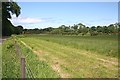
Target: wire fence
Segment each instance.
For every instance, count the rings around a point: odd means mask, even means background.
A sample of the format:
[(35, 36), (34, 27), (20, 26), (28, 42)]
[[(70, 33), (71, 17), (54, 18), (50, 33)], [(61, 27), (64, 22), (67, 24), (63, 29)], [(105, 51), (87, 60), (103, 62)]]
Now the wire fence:
[(29, 64), (26, 63), (26, 67), (27, 77), (33, 79), (31, 80), (36, 80), (34, 78), (36, 77), (34, 76), (31, 69), (30, 68)]
[(16, 53), (18, 56), (21, 62), (20, 66), (21, 64), (21, 78), (30, 78), (32, 80), (36, 80), (34, 78), (36, 77), (34, 76), (29, 64), (28, 63), (24, 55), (22, 54), (21, 49), (16, 39), (14, 39), (16, 51)]

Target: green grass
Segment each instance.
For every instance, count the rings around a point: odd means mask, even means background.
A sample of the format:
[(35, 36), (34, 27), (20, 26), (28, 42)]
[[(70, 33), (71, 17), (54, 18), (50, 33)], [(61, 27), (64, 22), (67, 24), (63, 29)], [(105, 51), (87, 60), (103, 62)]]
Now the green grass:
[(20, 62), (19, 58), (16, 53), (15, 47), (13, 43), (12, 38), (9, 38), (8, 40), (3, 43), (2, 48), (2, 78), (20, 78)]
[[(26, 77), (28, 78), (59, 78), (59, 74), (58, 74), (54, 71), (52, 69), (46, 62), (42, 61), (41, 62), (35, 54), (33, 54), (33, 52), (22, 44), (21, 43), (17, 43), (21, 46), (20, 47), (22, 55), (24, 55), (26, 62)], [(5, 78), (19, 78), (21, 77), (20, 62), (20, 58), (19, 60), (20, 56), (16, 53), (16, 48), (15, 46), (13, 37), (12, 37), (8, 39), (4, 42), (4, 43), (2, 47), (2, 77)], [(32, 70), (31, 71), (31, 72), (28, 72), (28, 69)], [(33, 77), (31, 75), (32, 72)]]
[(112, 36), (107, 35), (103, 36), (104, 35), (100, 36), (64, 36), (56, 35), (58, 36), (54, 35), (26, 35), (27, 38), (31, 37), (37, 39), (39, 39), (49, 42), (57, 43), (62, 45), (67, 46), (78, 49), (82, 49), (83, 50), (96, 52), (103, 55), (114, 57), (118, 57), (118, 38), (117, 40), (118, 36), (116, 35), (110, 35)]
[[(35, 78), (57, 78), (60, 76), (54, 71), (53, 71), (51, 67), (44, 61), (40, 61), (37, 55), (33, 54), (33, 52), (22, 44), (23, 43), (18, 44), (22, 46), (20, 46), (21, 48), (22, 53), (26, 56), (26, 61), (28, 65), (26, 66), (30, 66), (29, 67), (31, 70), (34, 77)], [(31, 77), (29, 77), (29, 74), (28, 75), (28, 76), (30, 79)]]
[(2, 44), (0, 44), (0, 80), (2, 77)]
[(117, 36), (112, 36), (114, 35), (108, 36), (65, 36), (47, 35), (26, 35), (22, 36), (18, 36), (19, 41), (22, 41), (33, 50), (36, 55), (37, 53), (37, 55), (41, 61), (44, 61), (50, 65), (53, 69), (59, 73), (61, 77), (76, 78), (111, 78), (118, 77), (118, 61), (117, 57), (118, 53)]

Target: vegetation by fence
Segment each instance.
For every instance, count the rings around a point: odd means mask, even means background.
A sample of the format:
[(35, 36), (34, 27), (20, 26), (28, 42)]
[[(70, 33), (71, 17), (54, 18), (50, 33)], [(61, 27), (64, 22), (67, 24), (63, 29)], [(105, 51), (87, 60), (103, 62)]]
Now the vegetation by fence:
[[(20, 60), (21, 65), (20, 63), (21, 67), (21, 78), (24, 80), (26, 77), (34, 78), (33, 74), (30, 68), (28, 63), (27, 62), (25, 57), (21, 51), (20, 47), (16, 39), (14, 39), (16, 49), (16, 53), (18, 56)], [(27, 75), (28, 75), (29, 76), (27, 76)]]
[[(59, 71), (57, 74), (57, 70), (52, 70), (56, 67), (66, 72), (71, 78), (80, 77), (106, 77), (117, 77), (117, 57), (117, 36), (93, 36), (95, 37), (87, 36), (64, 36), (36, 35), (31, 35), (25, 36), (27, 35), (23, 35), (21, 36), (11, 37), (6, 40), (3, 44), (3, 46), (2, 67), (3, 75), (2, 73), (3, 78), (21, 78), (21, 57), (25, 57), (25, 68), (26, 72), (25, 77), (28, 78), (34, 79), (35, 78), (59, 78)], [(38, 53), (34, 53), (34, 51), (39, 52), (37, 51), (41, 50), (42, 51)], [(49, 67), (52, 65), (52, 64), (56, 66)], [(61, 64), (61, 62), (66, 62), (63, 64)], [(15, 52), (19, 51), (19, 54)], [(80, 69), (82, 68), (82, 73), (81, 70), (77, 70)], [(73, 64), (75, 65), (71, 65), (71, 63)], [(60, 64), (61, 66), (57, 65)], [(83, 54), (84, 52), (85, 54), (85, 55)], [(16, 44), (15, 42), (16, 39)], [(100, 44), (95, 44), (98, 43)], [(87, 75), (90, 74), (92, 75)]]
[(9, 38), (5, 41), (4, 42), (2, 45), (2, 78), (20, 78), (22, 77), (21, 72), (21, 58), (25, 58), (25, 78), (29, 78), (33, 80), (36, 78), (59, 78), (59, 74), (58, 74), (50, 67), (51, 66), (47, 64), (47, 62), (39, 60), (39, 59), (37, 55), (33, 53), (33, 51), (26, 47), (24, 44), (20, 42), (18, 37), (13, 36)]

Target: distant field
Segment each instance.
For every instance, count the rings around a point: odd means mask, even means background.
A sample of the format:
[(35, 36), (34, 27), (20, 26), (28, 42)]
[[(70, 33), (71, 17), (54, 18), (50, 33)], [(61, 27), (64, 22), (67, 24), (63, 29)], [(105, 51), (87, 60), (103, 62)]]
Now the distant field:
[[(36, 76), (37, 78), (44, 77), (48, 77), (46, 78), (53, 77), (72, 78), (113, 78), (118, 77), (118, 53), (118, 42), (117, 37), (116, 35), (102, 36), (69, 36), (51, 35), (21, 35), (16, 37), (24, 55), (29, 57), (27, 59), (31, 66), (34, 72), (33, 73), (38, 75)], [(46, 68), (41, 67), (43, 66), (37, 66), (36, 68), (37, 63), (39, 63), (42, 65), (44, 65), (40, 63), (42, 62), (45, 64), (44, 67), (49, 66)], [(3, 53), (7, 55), (7, 56), (3, 56), (7, 58), (8, 54), (7, 53), (5, 49)], [(40, 75), (42, 74), (46, 74), (46, 76)], [(35, 71), (34, 69), (38, 68)], [(6, 43), (8, 42), (7, 40)], [(33, 62), (33, 66), (32, 64)]]

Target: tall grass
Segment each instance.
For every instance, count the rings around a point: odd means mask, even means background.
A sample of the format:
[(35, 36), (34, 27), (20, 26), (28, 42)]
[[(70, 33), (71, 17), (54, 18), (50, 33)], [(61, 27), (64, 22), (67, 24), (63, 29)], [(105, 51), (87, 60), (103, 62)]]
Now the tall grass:
[[(59, 75), (54, 71), (52, 69), (45, 61), (40, 61), (37, 55), (33, 54), (33, 53), (30, 49), (26, 47), (21, 43), (18, 45), (20, 45), (22, 53), (24, 54), (25, 57), (26, 55), (26, 61), (27, 63), (26, 64), (31, 70), (34, 77), (35, 78), (59, 78)], [(31, 76), (30, 77), (28, 72), (28, 77), (30, 78), (34, 78)]]
[(49, 42), (52, 42), (60, 44), (67, 46), (69, 46), (73, 48), (81, 49), (89, 51), (98, 53), (104, 55), (112, 57), (118, 57), (118, 36), (116, 35), (109, 35), (93, 36), (68, 36), (52, 35), (27, 35), (24, 37), (32, 37), (37, 39), (41, 39)]
[[(105, 78), (105, 77), (109, 78), (113, 78), (118, 76), (117, 69), (118, 68), (117, 55), (115, 54), (118, 54), (115, 50), (117, 50), (117, 36), (92, 36), (94, 37), (88, 36), (66, 36), (48, 35), (24, 35), (17, 38), (21, 41), (22, 41), (32, 48), (32, 50), (38, 52), (38, 56), (40, 59), (44, 59), (49, 65), (57, 65), (58, 71), (59, 74), (60, 72), (60, 76), (65, 74), (65, 77), (74, 78)], [(110, 55), (109, 50), (114, 50), (113, 51)], [(107, 48), (108, 50), (106, 50)], [(62, 77), (64, 77), (63, 75)], [(110, 46), (112, 47), (109, 47)]]
[[(54, 71), (52, 69), (46, 62), (42, 61), (40, 61), (38, 57), (34, 54), (33, 53), (32, 51), (21, 43), (17, 43), (19, 44), (22, 55), (24, 55), (26, 62), (26, 78), (59, 78), (59, 75)], [(14, 39), (12, 37), (8, 39), (3, 43), (2, 48), (2, 78), (21, 78), (21, 70), (20, 57), (16, 51), (16, 47), (14, 43)]]
[(10, 38), (4, 42), (2, 46), (2, 78), (20, 78), (21, 74), (20, 76), (21, 72), (20, 74), (21, 71), (20, 70), (20, 62), (19, 58), (16, 53), (15, 46), (13, 43), (12, 38)]
[(0, 44), (0, 80), (2, 77), (2, 44)]

